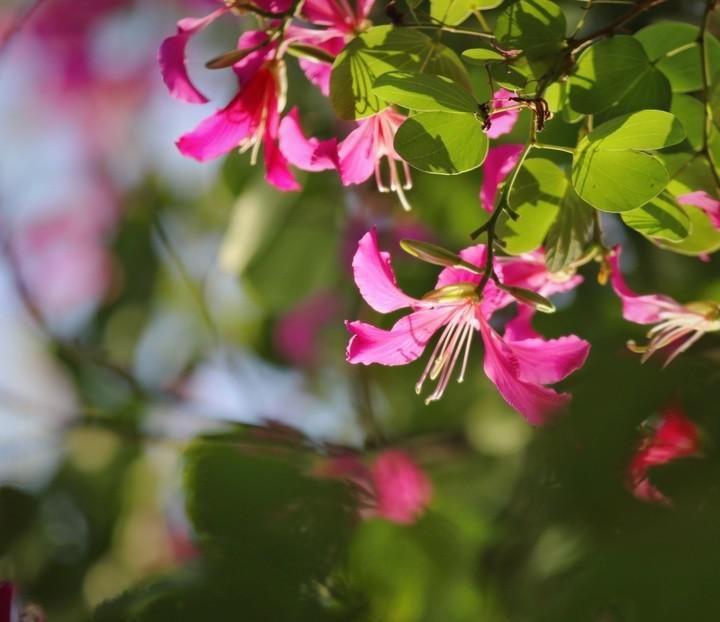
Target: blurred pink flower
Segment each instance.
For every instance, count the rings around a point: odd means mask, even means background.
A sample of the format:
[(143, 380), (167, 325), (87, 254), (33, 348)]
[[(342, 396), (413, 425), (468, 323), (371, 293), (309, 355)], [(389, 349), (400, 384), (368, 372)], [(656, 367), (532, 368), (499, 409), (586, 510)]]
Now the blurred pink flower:
[(105, 242), (105, 226), (102, 222), (84, 218), (71, 211), (61, 211), (38, 219), (21, 229), (13, 238), (13, 253), (18, 266), (20, 276), (33, 302), (47, 319), (56, 320), (64, 316), (68, 317), (94, 309), (102, 299), (108, 290), (111, 278), (111, 261)]
[(495, 203), (498, 189), (507, 176), (515, 167), (524, 148), (524, 145), (518, 144), (507, 144), (491, 148), (489, 151), (483, 166), (483, 178), (480, 193), (480, 199), (482, 207), (488, 212), (492, 213), (495, 207)]
[(720, 230), (720, 201), (710, 196), (707, 192), (701, 191), (691, 192), (677, 197), (677, 201), (682, 205), (688, 205), (697, 207), (707, 214), (713, 227)]
[(678, 406), (672, 406), (665, 409), (651, 435), (644, 439), (634, 454), (628, 470), (628, 484), (635, 497), (641, 500), (669, 505), (671, 501), (651, 483), (647, 473), (651, 467), (668, 463), (680, 458), (700, 455), (700, 436), (698, 428), (693, 421), (688, 418)]
[(486, 131), (487, 136), (493, 140), (512, 131), (519, 117), (519, 109), (497, 112), (493, 111), (513, 106), (517, 103), (512, 99), (516, 95), (505, 89), (500, 89), (493, 94), (492, 107), (490, 113), (490, 126)]
[[(520, 314), (515, 322), (516, 326), (502, 337), (491, 327), (489, 321), (493, 313), (516, 300), (490, 280), (479, 293), (477, 289), (481, 276), (461, 268), (445, 268), (440, 274), (434, 290), (421, 299), (412, 298), (398, 288), (388, 254), (379, 250), (374, 228), (360, 240), (353, 264), (355, 281), (363, 298), (376, 312), (385, 313), (408, 307), (413, 311), (397, 321), (389, 331), (358, 321), (345, 323), (352, 335), (347, 348), (348, 363), (403, 365), (416, 360), (424, 351), (432, 336), (443, 327), (442, 333), (416, 386), (416, 393), (420, 393), (426, 379), (437, 380), (436, 387), (425, 403), (441, 399), (461, 354), (463, 359), (458, 381), (464, 380), (473, 333), (478, 330), (485, 346), (484, 370), (505, 400), (532, 424), (543, 424), (549, 415), (568, 402), (570, 394), (559, 394), (544, 385), (557, 383), (583, 365), (589, 350), (589, 343), (573, 335), (545, 341), (530, 330), (528, 314)], [(537, 272), (539, 254), (496, 262), (495, 269), (501, 282), (507, 285), (531, 289), (546, 296), (576, 285), (578, 280), (555, 282), (548, 271)], [(463, 250), (460, 255), (464, 261), (479, 267), (484, 266), (486, 249), (482, 244)], [(524, 263), (532, 263), (532, 270), (524, 270)], [(505, 279), (517, 269), (515, 280)], [(512, 339), (519, 334), (530, 338)]]
[(297, 366), (309, 366), (316, 362), (318, 351), (318, 342), (322, 331), (337, 314), (340, 306), (337, 298), (332, 292), (323, 292), (313, 295), (306, 299), (290, 312), (281, 317), (275, 330), (274, 339), (278, 351), (291, 363)]
[(610, 280), (615, 293), (621, 298), (623, 309), (623, 316), (626, 320), (639, 324), (655, 324), (646, 334), (650, 341), (646, 346), (639, 346), (632, 342), (627, 343), (631, 350), (642, 354), (642, 363), (659, 350), (668, 348), (670, 352), (663, 366), (668, 365), (680, 354), (688, 349), (706, 333), (720, 331), (720, 304), (709, 301), (696, 302), (682, 305), (670, 297), (658, 294), (638, 295), (625, 283), (620, 267), (620, 249), (618, 245), (608, 259), (611, 272)]
[(398, 450), (387, 450), (376, 456), (369, 467), (356, 456), (350, 455), (334, 457), (322, 470), (322, 475), (351, 481), (360, 489), (360, 515), (365, 518), (382, 518), (400, 524), (412, 524), (422, 516), (432, 499), (432, 483), (422, 470), (405, 452)]

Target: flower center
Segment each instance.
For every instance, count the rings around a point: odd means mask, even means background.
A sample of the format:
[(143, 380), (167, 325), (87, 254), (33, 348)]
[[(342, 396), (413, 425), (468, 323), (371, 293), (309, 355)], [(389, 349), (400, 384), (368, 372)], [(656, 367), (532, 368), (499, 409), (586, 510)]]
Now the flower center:
[(428, 377), (433, 381), (438, 380), (435, 389), (425, 400), (426, 405), (441, 398), (448, 384), (455, 366), (462, 352), (464, 352), (462, 365), (458, 379), (458, 383), (463, 381), (467, 365), (473, 334), (476, 328), (477, 321), (475, 317), (475, 311), (476, 299), (468, 298), (462, 304), (454, 303), (458, 307), (446, 325), (415, 388), (417, 395), (421, 393), (425, 381)]

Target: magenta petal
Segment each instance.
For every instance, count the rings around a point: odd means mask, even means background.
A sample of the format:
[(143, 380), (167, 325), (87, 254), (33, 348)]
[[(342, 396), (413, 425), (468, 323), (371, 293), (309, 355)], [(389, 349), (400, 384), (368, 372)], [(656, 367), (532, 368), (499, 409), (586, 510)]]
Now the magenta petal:
[(310, 82), (318, 87), (323, 95), (328, 97), (330, 93), (330, 79), (332, 71), (332, 67), (330, 64), (305, 58), (299, 59), (299, 65)]
[(336, 0), (304, 0), (301, 10), (302, 16), (314, 23), (318, 25), (330, 26), (351, 32), (355, 24), (355, 20), (354, 16), (343, 9), (343, 3)]
[(371, 468), (371, 476), (376, 498), (376, 514), (381, 517), (400, 524), (411, 524), (424, 512), (432, 497), (432, 486), (430, 481), (423, 471), (416, 465), (408, 455), (401, 451), (395, 450), (388, 450), (378, 455)]
[[(480, 283), (481, 276), (460, 268), (449, 267), (442, 270), (439, 275), (436, 284), (436, 288), (440, 288), (449, 285), (459, 283)], [(459, 254), (463, 260), (480, 268), (484, 266), (486, 259), (486, 247), (483, 243), (462, 250)]]
[(252, 0), (252, 3), (260, 9), (266, 12), (279, 14), (288, 12), (291, 8), (293, 4), (293, 0)]
[(205, 103), (209, 100), (192, 84), (187, 71), (186, 62), (186, 48), (190, 37), (206, 27), (213, 21), (228, 11), (228, 8), (221, 8), (207, 16), (199, 19), (187, 18), (180, 20), (177, 25), (177, 34), (165, 39), (160, 47), (159, 62), (163, 79), (170, 93), (178, 99), (190, 103)]
[(677, 197), (677, 201), (683, 205), (689, 205), (697, 207), (704, 211), (707, 215), (712, 223), (713, 227), (720, 230), (720, 201), (712, 197), (707, 193), (703, 191), (697, 191)]
[(480, 195), (481, 204), (484, 209), (489, 212), (493, 211), (498, 188), (505, 178), (514, 168), (525, 145), (513, 144), (501, 145), (490, 149), (483, 167), (483, 177)]
[(365, 182), (372, 174), (375, 167), (375, 156), (373, 138), (373, 126), (372, 117), (358, 121), (358, 127), (351, 132), (338, 146), (338, 152), (341, 178), (344, 185), (349, 185)]
[(505, 328), (504, 337), (505, 341), (519, 341), (527, 339), (531, 339), (540, 338), (540, 335), (533, 329), (531, 321), (536, 311), (532, 307), (519, 303), (517, 315), (512, 319), (508, 321)]
[(615, 292), (622, 301), (623, 309), (623, 316), (626, 320), (640, 324), (652, 324), (661, 320), (661, 312), (673, 310), (683, 312), (683, 307), (672, 298), (662, 295), (639, 295), (629, 288), (623, 278), (619, 265), (620, 255), (620, 247), (616, 247), (614, 251), (608, 259), (611, 273), (610, 282)]
[(386, 313), (411, 306), (418, 301), (407, 295), (398, 288), (391, 264), (389, 255), (379, 250), (376, 228), (372, 228), (360, 240), (352, 262), (354, 279), (363, 298), (372, 308), (381, 313)]
[(246, 31), (239, 38), (237, 46), (237, 50), (245, 50), (257, 48), (232, 66), (233, 70), (237, 76), (242, 86), (251, 80), (267, 61), (271, 59), (277, 48), (277, 42), (270, 43), (270, 39), (265, 31)]
[[(485, 132), (489, 138), (494, 139), (511, 132), (516, 123), (519, 116), (519, 110), (514, 110), (491, 115), (491, 127)], [(495, 109), (509, 106), (515, 103), (510, 99), (515, 94), (505, 89), (499, 89), (493, 96), (493, 109)]]
[(562, 380), (581, 367), (585, 362), (589, 353), (590, 345), (587, 341), (573, 335), (547, 340), (540, 338), (533, 338), (516, 341), (505, 340), (505, 344), (513, 354), (519, 364), (518, 373), (519, 378), (525, 381), (538, 384), (553, 384)]
[(305, 171), (319, 171), (337, 168), (337, 144), (335, 139), (321, 141), (315, 138), (306, 138), (301, 127), (297, 108), (293, 108), (280, 124), (279, 133), (280, 150), (290, 163)]
[(266, 132), (263, 138), (264, 158), (266, 171), (264, 179), (277, 188), (284, 191), (295, 191), (300, 190), (300, 186), (289, 169), (287, 161), (278, 146), (276, 138)]
[(484, 318), (479, 317), (481, 334), (485, 347), (484, 370), (489, 379), (495, 384), (499, 392), (507, 402), (533, 425), (540, 425), (546, 422), (549, 416), (562, 407), (571, 399), (569, 394), (559, 394), (554, 391), (539, 384), (519, 378), (520, 364), (517, 358), (496, 332), (489, 326)]
[(407, 364), (417, 359), (422, 353), (431, 337), (442, 325), (446, 323), (453, 312), (453, 307), (448, 308), (425, 309), (414, 312), (402, 318), (388, 331), (360, 322), (345, 322), (352, 335), (346, 351), (346, 361), (355, 364), (361, 363), (366, 365), (374, 363), (391, 366)]

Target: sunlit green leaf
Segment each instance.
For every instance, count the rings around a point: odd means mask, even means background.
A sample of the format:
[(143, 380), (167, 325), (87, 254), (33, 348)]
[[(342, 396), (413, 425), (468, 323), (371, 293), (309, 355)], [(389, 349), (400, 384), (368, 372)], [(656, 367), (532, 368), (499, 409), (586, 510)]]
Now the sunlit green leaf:
[(550, 0), (521, 0), (508, 5), (498, 16), (495, 27), (495, 34), (499, 43), (504, 49), (522, 49), (529, 58), (537, 58), (548, 55), (560, 49), (566, 33), (566, 22), (564, 14), (558, 5)]
[(546, 261), (549, 270), (553, 272), (561, 271), (584, 255), (591, 238), (593, 223), (593, 208), (579, 197), (571, 184), (567, 184), (566, 192), (561, 202), (558, 216), (548, 231), (544, 246)]
[(480, 166), (486, 157), (488, 149), (488, 137), (482, 129), (482, 123), (475, 115), (468, 113), (422, 112), (406, 120), (396, 133), (394, 144), (397, 151), (411, 166), (430, 173), (452, 175), (468, 171)]
[(465, 112), (473, 113), (478, 111), (478, 104), (469, 93), (455, 84), (452, 80), (439, 76), (415, 73), (392, 72), (381, 75), (374, 83), (374, 93), (385, 101), (402, 106), (411, 110), (426, 111)]
[(622, 213), (622, 218), (625, 224), (649, 238), (657, 238), (674, 242), (679, 242), (688, 236), (690, 223), (690, 219), (684, 209), (672, 198), (662, 195), (642, 206)]

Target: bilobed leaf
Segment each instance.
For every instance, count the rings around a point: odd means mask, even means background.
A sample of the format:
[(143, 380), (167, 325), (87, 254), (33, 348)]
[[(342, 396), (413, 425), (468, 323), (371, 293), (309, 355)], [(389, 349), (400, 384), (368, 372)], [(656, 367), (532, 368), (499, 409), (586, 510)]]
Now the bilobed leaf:
[(372, 90), (375, 80), (381, 75), (392, 71), (425, 72), (450, 78), (467, 90), (471, 90), (470, 81), (464, 66), (455, 52), (420, 32), (409, 28), (394, 28), (390, 26), (377, 26), (369, 29), (348, 43), (333, 64), (330, 86), (330, 98), (334, 108), (339, 117), (350, 120), (363, 118), (376, 113), (386, 107), (386, 102), (378, 97)]
[(473, 113), (421, 112), (405, 121), (397, 131), (394, 142), (395, 148), (399, 155), (415, 168), (434, 174), (451, 175), (462, 173), (479, 167), (486, 157), (488, 149), (488, 137), (482, 129), (482, 123)]
[(588, 148), (605, 151), (646, 150), (654, 150), (680, 143), (685, 137), (685, 133), (681, 123), (669, 112), (654, 110), (646, 110), (618, 117), (601, 125), (592, 131), (579, 145), (579, 149)]
[(587, 148), (578, 150), (573, 160), (572, 183), (579, 196), (588, 203), (597, 209), (610, 212), (622, 212), (640, 207), (660, 194), (669, 181), (669, 176), (664, 166), (657, 158), (641, 152), (629, 151), (604, 151)]
[(546, 262), (549, 270), (553, 272), (559, 272), (582, 257), (591, 238), (593, 223), (593, 208), (579, 197), (571, 184), (567, 184), (567, 188), (560, 205), (558, 216), (548, 231), (544, 245)]
[(478, 104), (471, 95), (448, 78), (420, 73), (390, 72), (382, 75), (375, 81), (373, 90), (380, 98), (390, 103), (399, 105), (412, 110), (425, 111), (466, 112), (473, 113), (478, 110)]
[[(663, 21), (648, 26), (638, 31), (635, 36), (642, 44), (649, 58), (668, 79), (674, 92), (684, 93), (699, 90), (703, 85), (701, 60), (699, 46), (697, 42), (699, 31), (697, 26), (689, 23), (673, 21)], [(720, 43), (712, 34), (707, 33), (707, 48), (710, 65), (710, 75), (715, 75), (720, 69)]]
[(473, 10), (485, 10), (495, 8), (501, 5), (503, 0), (430, 0), (430, 14), (432, 18), (446, 25), (455, 26), (465, 21), (471, 14)]
[(565, 173), (555, 164), (549, 160), (540, 158), (527, 159), (521, 168), (508, 196), (508, 204), (520, 216), (516, 221), (505, 215), (500, 217), (497, 228), (497, 235), (505, 244), (504, 250), (513, 255), (531, 251), (539, 247), (556, 217), (568, 183)]
[(505, 56), (494, 50), (486, 48), (473, 48), (462, 51), (462, 58), (467, 62), (471, 64), (476, 64), (483, 65), (494, 62), (501, 62), (505, 60)]
[(670, 113), (662, 111), (647, 110), (616, 118), (598, 127), (580, 142), (573, 160), (572, 179), (573, 185), (579, 196), (597, 209), (612, 212), (621, 212), (638, 208), (654, 198), (665, 188), (670, 177), (662, 162), (650, 155), (636, 150), (653, 150), (677, 144), (684, 139), (684, 130), (676, 118)]
[(683, 206), (689, 218), (689, 226), (690, 232), (688, 236), (681, 241), (677, 242), (673, 242), (661, 239), (655, 240), (656, 244), (664, 249), (673, 251), (680, 254), (695, 256), (714, 252), (720, 249), (720, 231), (714, 228), (708, 216), (701, 209), (691, 206)]
[(651, 239), (661, 239), (673, 242), (679, 242), (688, 236), (690, 224), (690, 219), (685, 211), (675, 200), (668, 196), (662, 195), (638, 208), (622, 213), (622, 218), (625, 224)]
[(701, 150), (703, 142), (704, 122), (705, 111), (702, 102), (692, 95), (687, 95), (679, 93), (675, 93), (672, 100), (671, 113), (676, 116), (684, 128), (688, 142), (689, 142), (694, 151)]
[(495, 27), (495, 34), (499, 44), (504, 48), (511, 49), (522, 49), (529, 58), (539, 58), (552, 53), (560, 49), (566, 34), (566, 22), (563, 12), (557, 4), (550, 0), (520, 0), (509, 5), (498, 16)]
[(578, 59), (575, 72), (569, 80), (569, 98), (573, 109), (585, 113), (596, 113), (601, 112), (621, 100), (644, 75), (653, 69), (649, 59), (640, 42), (630, 36), (619, 35), (596, 43), (583, 52)]

